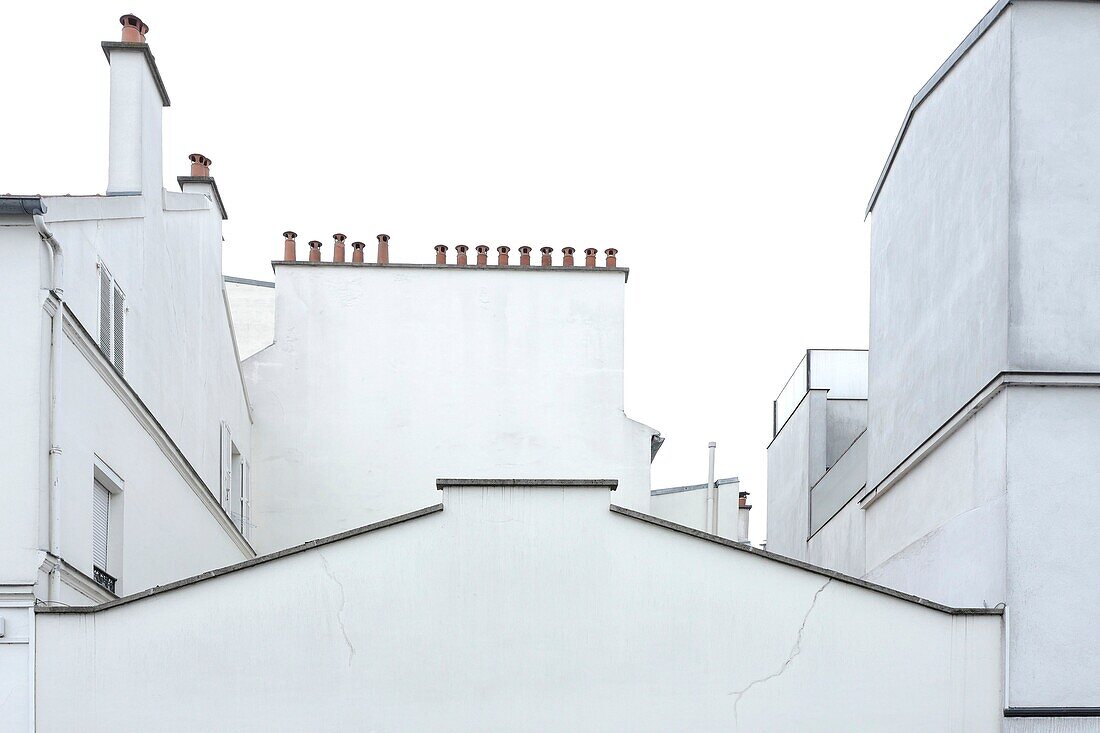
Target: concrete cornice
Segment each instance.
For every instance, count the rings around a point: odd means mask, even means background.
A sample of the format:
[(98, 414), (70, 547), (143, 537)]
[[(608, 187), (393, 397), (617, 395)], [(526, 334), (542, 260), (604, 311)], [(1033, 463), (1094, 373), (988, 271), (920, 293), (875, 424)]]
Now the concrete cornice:
[[(128, 409), (191, 489), (196, 496), (233, 542), (248, 557), (255, 557), (255, 551), (222, 507), (218, 498), (209, 488), (171, 437), (130, 385), (106, 359), (94, 340), (73, 312), (65, 306), (64, 331), (67, 338)], [(42, 307), (52, 316), (56, 311), (58, 302), (51, 293), (46, 299)]]
[(580, 266), (567, 267), (563, 266), (549, 266), (489, 265), (481, 266), (471, 265), (461, 266), (454, 264), (391, 263), (382, 265), (377, 263), (327, 262), (312, 262), (307, 260), (287, 261), (274, 259), (271, 263), (273, 270), (278, 266), (357, 268), (398, 269), (426, 269), (479, 272), (492, 271), (584, 273), (620, 273), (624, 275), (624, 283), (629, 277), (629, 268), (614, 267), (616, 268), (599, 267), (591, 268)]
[(753, 547), (746, 543), (741, 543), (678, 524), (630, 509), (611, 504), (609, 511), (650, 524), (687, 535), (799, 569), (934, 610), (953, 615), (1003, 615), (1003, 610), (999, 608), (956, 608), (943, 605), (927, 599), (905, 593), (831, 570)]
[(130, 595), (95, 606), (79, 607), (38, 607), (34, 610), (38, 613), (94, 613), (162, 594), (269, 562), (378, 530), (442, 511), (444, 505), (438, 504), (323, 538), (312, 540), (296, 546), (254, 558)]
[(170, 101), (162, 78), (153, 55), (148, 44), (144, 43), (132, 43), (103, 41), (101, 46), (109, 64), (112, 52), (138, 52), (143, 54), (153, 77), (164, 107), (170, 106)]
[(980, 410), (1002, 391), (1010, 387), (1100, 387), (1100, 372), (1064, 372), (1002, 371), (994, 377), (944, 423), (938, 428), (881, 480), (859, 498), (860, 506), (865, 509), (893, 487), (906, 475)]
[(58, 558), (47, 552), (43, 561), (40, 566), (40, 571), (47, 574), (59, 563), (61, 572), (61, 581), (85, 596), (95, 603), (103, 603), (118, 599), (117, 595), (105, 589), (84, 573), (77, 569), (62, 558)]

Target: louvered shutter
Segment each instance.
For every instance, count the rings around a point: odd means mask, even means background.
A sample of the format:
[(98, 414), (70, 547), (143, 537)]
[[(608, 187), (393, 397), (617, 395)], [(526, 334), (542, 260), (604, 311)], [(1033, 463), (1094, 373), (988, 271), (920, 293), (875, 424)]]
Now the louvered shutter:
[(221, 445), (220, 454), (221, 458), (220, 473), (220, 503), (227, 513), (230, 511), (230, 498), (232, 491), (232, 451), (230, 430), (226, 422), (221, 422)]
[(125, 297), (116, 285), (113, 289), (113, 362), (115, 367), (120, 374), (124, 374), (125, 324)]
[(99, 269), (100, 287), (99, 320), (99, 344), (104, 354), (110, 358), (111, 348), (111, 323), (112, 319), (111, 300), (112, 285), (110, 275), (100, 262)]
[(110, 493), (99, 481), (94, 481), (93, 502), (93, 565), (106, 573), (107, 570), (110, 497)]

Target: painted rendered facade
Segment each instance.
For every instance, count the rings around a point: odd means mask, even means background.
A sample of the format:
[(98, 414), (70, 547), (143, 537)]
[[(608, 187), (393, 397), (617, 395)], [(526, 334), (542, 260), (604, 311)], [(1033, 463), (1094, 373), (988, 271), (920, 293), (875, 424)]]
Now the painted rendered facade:
[[(1100, 639), (1091, 618), (1100, 596), (1093, 578), (1100, 556), (1095, 540), (1100, 524), (1094, 481), (1100, 459), (1100, 345), (1094, 325), (1100, 302), (1097, 238), (1100, 227), (1100, 114), (1094, 71), (1100, 67), (1100, 6), (1087, 2), (1023, 0), (999, 3), (917, 98), (873, 197), (871, 208), (871, 303), (865, 434), (851, 467), (867, 487), (822, 527), (803, 528), (824, 428), (820, 397), (808, 396), (769, 448), (769, 548), (950, 605), (1005, 607), (1008, 631), (1005, 707), (1010, 718), (1005, 730), (1100, 730), (1100, 666), (1093, 653)], [(838, 462), (816, 483), (813, 492), (844, 466)]]

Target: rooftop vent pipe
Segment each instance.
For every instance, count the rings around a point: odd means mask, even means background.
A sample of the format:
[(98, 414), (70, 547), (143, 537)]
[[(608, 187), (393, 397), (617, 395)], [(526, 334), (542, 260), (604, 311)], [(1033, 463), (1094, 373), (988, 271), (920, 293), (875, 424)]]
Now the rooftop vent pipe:
[(365, 243), (360, 241), (356, 241), (351, 244), (353, 249), (352, 262), (355, 263), (362, 264), (364, 261), (364, 255)]
[(531, 263), (531, 254), (532, 248), (529, 246), (522, 246), (518, 248), (520, 255), (520, 261), (519, 263), (521, 267), (529, 267)]
[(605, 249), (606, 261), (605, 266), (608, 268), (615, 268), (617, 265), (617, 249), (611, 248)]
[(545, 246), (539, 249), (542, 255), (541, 260), (541, 267), (552, 267), (552, 257), (553, 247)]
[(475, 247), (477, 254), (476, 263), (478, 267), (485, 267), (487, 264), (487, 255), (489, 247), (485, 245), (479, 245)]
[(585, 268), (594, 268), (596, 265), (596, 256), (599, 251), (595, 248), (585, 248)]
[(562, 248), (563, 258), (562, 266), (566, 267), (574, 267), (574, 258), (575, 248), (571, 247), (566, 247)]
[(445, 265), (448, 247), (442, 244), (439, 244), (434, 247), (436, 254), (435, 265)]
[(510, 247), (501, 245), (497, 247), (498, 255), (498, 266), (509, 266), (509, 257)]
[(386, 234), (380, 234), (376, 236), (378, 241), (377, 256), (377, 263), (382, 265), (389, 264), (389, 243), (390, 237)]
[(460, 244), (455, 246), (456, 254), (456, 265), (461, 266), (468, 266), (467, 254), (469, 246)]
[(309, 243), (310, 250), (309, 255), (309, 262), (321, 262), (321, 255), (320, 250), (322, 243), (316, 240), (311, 240)]

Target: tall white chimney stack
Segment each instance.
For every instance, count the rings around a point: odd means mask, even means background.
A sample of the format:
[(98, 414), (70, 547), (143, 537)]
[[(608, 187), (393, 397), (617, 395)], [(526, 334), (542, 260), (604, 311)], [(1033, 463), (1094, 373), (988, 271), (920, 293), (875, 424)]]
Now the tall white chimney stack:
[(122, 41), (101, 43), (111, 68), (110, 95), (109, 167), (108, 195), (158, 194), (163, 187), (162, 137), (162, 110), (170, 103), (153, 56), (144, 38), (148, 28), (136, 15), (128, 14), (121, 17)]

